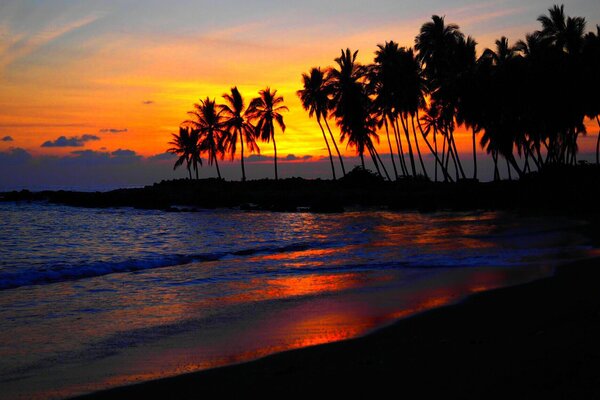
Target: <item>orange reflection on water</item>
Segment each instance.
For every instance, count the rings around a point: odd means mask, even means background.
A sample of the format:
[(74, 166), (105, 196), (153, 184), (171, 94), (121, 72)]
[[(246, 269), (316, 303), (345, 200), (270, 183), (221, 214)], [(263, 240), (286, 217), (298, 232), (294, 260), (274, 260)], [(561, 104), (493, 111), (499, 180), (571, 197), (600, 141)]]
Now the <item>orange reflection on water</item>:
[(313, 249), (290, 252), (285, 252), (260, 256), (260, 260), (285, 260), (287, 265), (291, 267), (301, 267), (309, 265), (321, 265), (324, 263), (315, 264), (315, 260), (319, 260), (321, 257), (339, 252), (339, 249), (320, 249), (317, 248)]
[(428, 247), (432, 250), (473, 249), (487, 248), (496, 246), (494, 242), (481, 238), (494, 231), (497, 227), (493, 222), (498, 216), (494, 213), (488, 213), (481, 215), (462, 215), (442, 216), (433, 219), (418, 213), (412, 213), (400, 214), (391, 213), (384, 215), (388, 223), (377, 226), (377, 232), (383, 237), (374, 245), (387, 246), (396, 244), (413, 245), (419, 247)]
[(294, 276), (265, 279), (256, 278), (247, 282), (239, 283), (238, 290), (246, 286), (249, 290), (239, 290), (240, 293), (232, 296), (228, 296), (220, 299), (221, 302), (239, 303), (251, 301), (258, 301), (274, 299), (280, 299), (310, 295), (315, 295), (332, 292), (337, 292), (361, 286), (368, 282), (388, 280), (392, 277), (382, 276), (367, 278), (363, 274), (355, 273), (341, 273), (338, 274)]

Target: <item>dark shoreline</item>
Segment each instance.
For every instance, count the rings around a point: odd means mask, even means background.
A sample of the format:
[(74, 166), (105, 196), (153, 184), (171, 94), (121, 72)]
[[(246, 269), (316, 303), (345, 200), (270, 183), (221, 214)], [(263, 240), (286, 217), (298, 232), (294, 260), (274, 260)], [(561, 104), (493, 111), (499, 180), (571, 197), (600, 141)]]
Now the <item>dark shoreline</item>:
[(170, 211), (224, 208), (237, 208), (250, 210), (332, 212), (341, 212), (349, 208), (408, 210), (427, 212), (446, 210), (457, 211), (482, 210), (514, 210), (532, 213), (573, 214), (587, 215), (598, 212), (593, 200), (600, 196), (600, 167), (593, 164), (555, 168), (548, 168), (541, 173), (531, 174), (518, 181), (480, 182), (468, 180), (451, 183), (433, 182), (416, 179), (388, 182), (366, 172), (349, 175), (337, 181), (314, 179), (291, 178), (275, 181), (266, 179), (243, 182), (212, 179), (163, 181), (143, 188), (131, 189), (121, 189), (105, 192), (51, 191), (30, 192), (26, 190), (0, 193), (0, 201), (41, 201), (72, 206), (97, 208), (116, 207), (129, 207)]
[(207, 396), (220, 398), (258, 396), (336, 396), (369, 397), (393, 394), (422, 398), (440, 397), (453, 398), (600, 398), (600, 259), (596, 258), (562, 266), (553, 277), (509, 288), (503, 288), (476, 294), (457, 304), (436, 309), (402, 320), (364, 337), (276, 354), (255, 361), (102, 391), (78, 398), (82, 399), (195, 398)]

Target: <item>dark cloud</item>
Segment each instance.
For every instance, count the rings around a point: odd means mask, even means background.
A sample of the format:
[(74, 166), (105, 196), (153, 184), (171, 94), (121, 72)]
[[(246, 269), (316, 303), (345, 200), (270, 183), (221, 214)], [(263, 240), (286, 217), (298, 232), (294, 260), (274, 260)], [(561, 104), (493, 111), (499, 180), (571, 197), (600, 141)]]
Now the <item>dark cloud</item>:
[(249, 162), (255, 162), (272, 161), (273, 159), (273, 157), (261, 155), (259, 154), (253, 154), (249, 156), (245, 159)]
[(119, 149), (114, 151), (110, 154), (113, 156), (120, 157), (133, 157), (137, 156), (135, 151), (126, 149)]
[(147, 158), (150, 161), (173, 161), (179, 157), (177, 155), (167, 152), (163, 153), (162, 153), (151, 156)]
[(288, 154), (285, 158), (286, 161), (307, 161), (313, 158), (312, 157), (311, 155), (300, 156), (297, 156), (293, 154)]
[(9, 165), (16, 165), (25, 163), (31, 160), (32, 158), (31, 154), (25, 150), (21, 148), (12, 148), (5, 152), (0, 152), (0, 165), (4, 166)]
[(85, 134), (81, 136), (75, 136), (71, 137), (61, 136), (53, 141), (47, 141), (42, 144), (41, 147), (83, 147), (86, 142), (100, 140), (100, 137), (93, 135)]
[(11, 142), (15, 140), (10, 136), (4, 136), (0, 141), (7, 142)]
[(136, 162), (142, 159), (142, 157), (132, 150), (126, 149), (119, 149), (112, 152), (89, 150), (80, 150), (71, 152), (72, 157), (65, 157), (61, 159), (63, 163), (70, 164), (93, 164), (98, 165), (121, 164), (131, 163)]
[(99, 130), (100, 133), (123, 133), (128, 132), (128, 129), (126, 128), (121, 129), (115, 128), (104, 128)]
[(152, 100), (146, 100), (141, 103), (144, 105), (150, 105), (156, 103)]

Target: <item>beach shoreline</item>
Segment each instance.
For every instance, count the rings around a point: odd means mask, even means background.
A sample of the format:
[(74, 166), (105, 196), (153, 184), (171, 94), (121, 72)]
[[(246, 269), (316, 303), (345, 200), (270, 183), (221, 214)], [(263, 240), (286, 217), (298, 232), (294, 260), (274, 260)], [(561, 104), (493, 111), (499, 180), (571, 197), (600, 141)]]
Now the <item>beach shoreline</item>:
[(189, 180), (185, 179), (165, 181), (140, 188), (120, 189), (104, 192), (58, 191), (22, 191), (0, 192), (0, 201), (17, 202), (40, 201), (71, 206), (93, 208), (129, 207), (173, 212), (223, 208), (266, 211), (332, 213), (353, 209), (432, 212), (439, 211), (507, 210), (534, 214), (588, 215), (599, 213), (592, 202), (582, 200), (596, 198), (600, 189), (600, 170), (597, 165), (588, 165), (548, 168), (539, 173), (534, 173), (515, 181), (480, 182), (468, 179), (453, 183), (433, 182), (423, 179), (401, 179), (394, 182), (386, 181), (368, 172), (347, 176), (336, 181), (316, 179), (289, 178), (276, 181), (267, 179), (242, 182), (213, 179)]
[(554, 276), (517, 286), (497, 289), (472, 295), (459, 303), (438, 308), (400, 320), (363, 337), (274, 354), (257, 360), (108, 390), (81, 396), (76, 399), (157, 398), (195, 398), (200, 395), (226, 397), (261, 395), (334, 395), (371, 396), (392, 393), (422, 397), (441, 396), (448, 398), (497, 398), (507, 396), (514, 398), (592, 398), (600, 395), (600, 354), (596, 342), (600, 329), (600, 279), (599, 259), (595, 258), (560, 266)]

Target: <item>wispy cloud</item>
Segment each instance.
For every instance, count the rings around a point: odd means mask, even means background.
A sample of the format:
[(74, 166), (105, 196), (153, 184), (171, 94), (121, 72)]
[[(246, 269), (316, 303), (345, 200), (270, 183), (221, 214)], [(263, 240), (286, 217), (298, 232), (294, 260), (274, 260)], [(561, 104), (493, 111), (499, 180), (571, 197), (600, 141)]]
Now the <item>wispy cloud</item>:
[(128, 129), (126, 128), (121, 129), (117, 128), (103, 128), (98, 131), (101, 133), (123, 133), (128, 132)]
[(47, 25), (34, 32), (20, 33), (12, 32), (4, 25), (0, 34), (0, 70), (4, 69), (11, 64), (18, 60), (31, 54), (37, 50), (63, 36), (71, 32), (86, 26), (94, 22), (101, 17), (98, 15), (92, 15), (60, 24), (56, 23)]
[(85, 134), (81, 136), (75, 136), (71, 137), (61, 136), (53, 141), (50, 140), (43, 143), (40, 147), (83, 147), (86, 142), (91, 141), (96, 141), (101, 139), (98, 136)]

